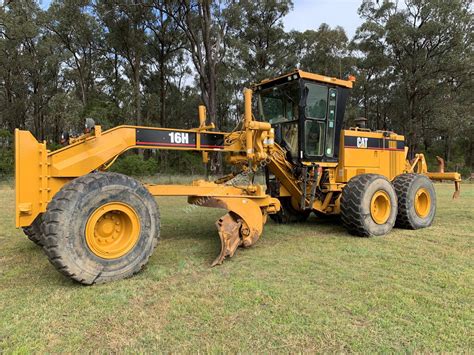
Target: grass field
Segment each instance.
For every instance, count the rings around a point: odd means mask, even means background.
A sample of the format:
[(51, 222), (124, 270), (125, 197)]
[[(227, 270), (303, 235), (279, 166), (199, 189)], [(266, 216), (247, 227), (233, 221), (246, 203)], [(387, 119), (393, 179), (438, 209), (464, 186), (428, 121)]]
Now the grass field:
[(13, 227), (14, 191), (4, 184), (0, 192), (0, 352), (95, 352), (151, 350), (183, 352), (259, 352), (318, 351), (322, 352), (375, 351), (474, 351), (474, 185), (464, 185), (461, 200), (451, 201), (452, 185), (437, 185), (438, 213), (432, 228), (415, 231), (395, 230), (388, 236), (368, 239), (349, 236), (341, 226), (321, 221), (314, 217), (304, 224), (281, 226), (268, 222), (262, 239), (251, 249), (238, 251), (234, 258), (215, 268), (208, 267), (218, 252), (219, 244), (214, 222), (225, 211), (202, 208), (188, 209), (185, 198), (158, 198), (162, 216), (162, 240), (144, 271), (130, 279), (108, 284), (89, 287), (79, 285), (62, 276), (48, 262), (42, 251)]

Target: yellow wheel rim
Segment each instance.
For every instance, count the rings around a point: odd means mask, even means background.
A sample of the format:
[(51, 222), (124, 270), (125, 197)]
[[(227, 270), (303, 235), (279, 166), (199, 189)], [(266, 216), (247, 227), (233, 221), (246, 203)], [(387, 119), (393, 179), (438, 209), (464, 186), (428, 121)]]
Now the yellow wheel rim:
[(91, 251), (99, 257), (106, 259), (114, 259), (119, 258), (128, 253), (135, 245), (139, 239), (140, 231), (140, 222), (137, 213), (131, 207), (126, 204), (117, 202), (113, 202), (104, 205), (95, 210), (88, 219), (85, 232), (86, 242)]
[(421, 188), (416, 192), (414, 201), (415, 209), (416, 214), (421, 218), (423, 218), (427, 217), (431, 209), (431, 198), (430, 194), (428, 190), (424, 188)]
[(382, 224), (386, 223), (390, 215), (391, 209), (391, 205), (389, 195), (385, 191), (379, 190), (373, 196), (371, 200), (370, 208), (371, 216), (375, 223)]

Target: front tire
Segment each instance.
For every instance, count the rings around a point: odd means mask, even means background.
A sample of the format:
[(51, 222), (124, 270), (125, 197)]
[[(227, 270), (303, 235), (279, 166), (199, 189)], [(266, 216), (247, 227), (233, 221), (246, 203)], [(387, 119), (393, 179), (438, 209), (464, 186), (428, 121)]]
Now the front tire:
[(159, 213), (157, 204), (153, 197), (138, 181), (121, 174), (100, 172), (86, 175), (75, 179), (66, 185), (57, 193), (49, 204), (43, 219), (44, 249), (51, 263), (63, 274), (83, 284), (96, 284), (126, 278), (140, 271), (147, 262), (158, 241), (159, 235)]
[(26, 227), (23, 227), (23, 231), (30, 241), (41, 247), (43, 246), (43, 235), (41, 230), (42, 218), (42, 213), (35, 218), (35, 219), (30, 226)]
[(396, 177), (393, 182), (396, 192), (398, 200), (398, 213), (396, 221), (396, 227), (413, 230), (427, 227), (431, 225), (434, 219), (436, 211), (436, 193), (433, 184), (429, 178), (423, 175), (417, 174), (403, 174)]
[(341, 220), (346, 229), (352, 234), (364, 237), (385, 235), (391, 231), (395, 223), (397, 212), (397, 199), (395, 191), (392, 185), (384, 176), (375, 174), (362, 174), (352, 178), (344, 188), (342, 192), (341, 203)]

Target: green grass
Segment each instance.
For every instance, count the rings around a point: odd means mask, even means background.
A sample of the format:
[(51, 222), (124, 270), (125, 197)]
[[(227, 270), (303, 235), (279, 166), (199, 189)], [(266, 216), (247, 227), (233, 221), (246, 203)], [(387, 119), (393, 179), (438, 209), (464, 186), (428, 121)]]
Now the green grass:
[(262, 239), (251, 249), (238, 251), (234, 258), (215, 268), (208, 266), (218, 252), (219, 244), (214, 222), (224, 211), (202, 208), (187, 209), (185, 198), (158, 198), (162, 216), (162, 240), (144, 271), (130, 279), (103, 285), (88, 287), (79, 285), (62, 276), (50, 265), (42, 251), (13, 227), (14, 191), (9, 187), (0, 187), (0, 352), (107, 352), (111, 351), (216, 352), (263, 352), (314, 351), (324, 352), (423, 351), (474, 351), (474, 345), (474, 185), (464, 185), (461, 200), (451, 201), (452, 185), (437, 185), (438, 211), (434, 225), (430, 228), (416, 231), (395, 230), (388, 236), (369, 239), (350, 237), (341, 226), (311, 218), (306, 224), (281, 226), (268, 222)]

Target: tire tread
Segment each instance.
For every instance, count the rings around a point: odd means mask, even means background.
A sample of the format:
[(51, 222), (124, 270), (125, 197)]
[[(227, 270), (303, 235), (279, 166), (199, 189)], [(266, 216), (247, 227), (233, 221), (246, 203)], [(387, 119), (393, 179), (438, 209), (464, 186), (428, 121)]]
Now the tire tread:
[(387, 180), (384, 176), (377, 174), (361, 174), (352, 178), (343, 189), (341, 200), (341, 220), (343, 225), (351, 234), (362, 237), (368, 237), (373, 234), (365, 227), (364, 220), (365, 216), (362, 209), (361, 202), (363, 195), (373, 181), (381, 178)]
[[(104, 173), (100, 172), (86, 175), (73, 180), (66, 185), (56, 194), (48, 205), (47, 211), (44, 215), (41, 227), (44, 235), (43, 242), (43, 249), (52, 265), (62, 274), (78, 282), (86, 284), (91, 284), (109, 281), (124, 278), (119, 275), (113, 277), (101, 278), (101, 272), (91, 282), (83, 275), (75, 273), (65, 261), (58, 242), (59, 238), (63, 238), (58, 231), (60, 225), (65, 222), (63, 216), (66, 214), (68, 207), (78, 200), (85, 190), (99, 187), (93, 185), (106, 185), (115, 183), (126, 184), (129, 186), (137, 187), (137, 182), (133, 179), (124, 175), (116, 173)], [(129, 276), (131, 276), (139, 272), (148, 261), (151, 254), (150, 252), (141, 262), (136, 265)], [(154, 236), (153, 245), (155, 248), (159, 240), (159, 232)], [(158, 221), (159, 219), (159, 212), (157, 211)]]

